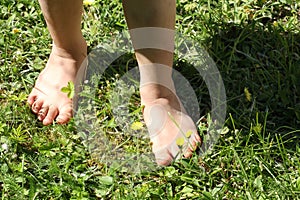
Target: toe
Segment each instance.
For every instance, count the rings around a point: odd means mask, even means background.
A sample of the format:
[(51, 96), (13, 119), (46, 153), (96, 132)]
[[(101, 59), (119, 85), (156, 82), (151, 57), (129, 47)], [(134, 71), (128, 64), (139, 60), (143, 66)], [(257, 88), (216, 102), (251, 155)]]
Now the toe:
[(72, 105), (70, 104), (71, 105), (67, 105), (62, 108), (59, 113), (58, 117), (56, 119), (57, 123), (61, 124), (65, 124), (65, 123), (69, 122), (70, 118), (71, 120), (72, 114)]
[(44, 106), (39, 110), (38, 115), (38, 119), (41, 121), (45, 120), (44, 119), (47, 115), (49, 108), (49, 106)]
[(166, 158), (168, 159), (164, 158), (156, 158), (156, 161), (157, 165), (162, 166), (167, 166), (171, 164), (173, 160), (174, 159)]
[(28, 97), (27, 102), (31, 107), (35, 101), (37, 97), (38, 96), (34, 94), (30, 94)]
[(160, 166), (167, 166), (171, 164), (174, 159), (174, 158), (171, 153), (166, 149), (168, 148), (164, 148), (160, 150), (155, 152), (154, 153), (156, 161), (156, 163)]
[(54, 120), (58, 113), (58, 108), (55, 106), (51, 105), (49, 108), (49, 109), (46, 116), (43, 121), (43, 125), (47, 125), (51, 124)]
[(32, 110), (35, 114), (39, 114), (38, 113), (42, 107), (44, 102), (43, 100), (39, 99), (35, 101), (32, 105)]
[(200, 136), (196, 133), (197, 134), (194, 134), (190, 137), (189, 142), (188, 148), (187, 149), (185, 153), (184, 152), (184, 157), (187, 158), (193, 157), (192, 156), (195, 151), (196, 151), (197, 147), (201, 144), (201, 140)]

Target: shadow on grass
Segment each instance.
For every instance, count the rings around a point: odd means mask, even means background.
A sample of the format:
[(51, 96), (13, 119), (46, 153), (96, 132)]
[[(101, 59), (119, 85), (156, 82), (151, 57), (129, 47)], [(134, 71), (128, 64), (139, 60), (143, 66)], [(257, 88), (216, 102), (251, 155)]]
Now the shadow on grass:
[[(279, 144), (278, 149), (282, 145), (286, 150), (295, 153), (300, 140), (299, 134), (300, 124), (300, 40), (299, 31), (285, 31), (283, 27), (277, 26), (270, 22), (265, 23), (253, 22), (245, 25), (227, 24), (226, 23), (219, 25), (219, 28), (211, 38), (205, 42), (209, 48), (209, 52), (217, 64), (222, 75), (226, 90), (228, 103), (228, 112), (232, 117), (226, 125), (234, 128), (249, 130), (258, 133), (253, 135), (250, 140), (250, 144), (258, 144), (263, 141), (266, 142), (274, 141)], [(274, 158), (282, 161), (284, 155), (278, 155), (278, 150), (275, 150)], [(250, 134), (247, 130), (244, 134)]]
[[(300, 35), (290, 32), (286, 32), (282, 29), (273, 25), (259, 26), (254, 23), (243, 27), (230, 24), (222, 26), (224, 28), (219, 30), (219, 34), (212, 37), (211, 42), (211, 52), (221, 71), (227, 91), (228, 102), (229, 108), (228, 112), (233, 114), (235, 119), (240, 119), (241, 123), (251, 116), (255, 116), (257, 112), (263, 114), (268, 114), (267, 124), (269, 129), (274, 131), (280, 127), (285, 126), (296, 128), (300, 128), (300, 112), (299, 108), (300, 96), (300, 79), (296, 78), (300, 76)], [(251, 99), (247, 99), (244, 93), (246, 87), (251, 94)]]
[[(297, 135), (297, 131), (300, 127), (300, 78), (300, 39), (300, 35), (294, 31), (286, 31), (284, 28), (267, 21), (262, 20), (263, 23), (254, 21), (246, 24), (240, 25), (222, 22), (216, 26), (210, 24), (211, 27), (215, 27), (210, 38), (204, 41), (204, 46), (207, 46), (209, 53), (218, 66), (223, 78), (227, 95), (228, 114), (230, 113), (234, 121), (236, 128), (243, 128), (247, 129), (252, 126), (260, 126), (265, 132), (276, 133), (284, 135), (289, 134), (285, 138), (290, 139)], [(200, 76), (197, 76), (196, 69), (191, 66), (185, 61), (177, 59), (175, 54), (174, 68), (187, 78), (197, 95), (200, 108), (201, 117), (209, 112), (211, 107), (209, 93), (205, 84)], [(108, 79), (117, 73), (121, 76), (129, 70), (138, 65), (133, 55), (129, 53), (124, 55), (114, 62), (104, 75), (104, 79)], [(227, 126), (233, 126), (228, 121)], [(123, 69), (125, 65), (128, 69)]]

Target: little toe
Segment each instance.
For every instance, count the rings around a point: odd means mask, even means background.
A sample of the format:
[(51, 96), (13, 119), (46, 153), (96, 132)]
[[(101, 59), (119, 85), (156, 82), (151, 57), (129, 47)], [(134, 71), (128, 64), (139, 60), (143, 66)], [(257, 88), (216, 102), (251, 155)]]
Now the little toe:
[(55, 118), (58, 114), (58, 108), (55, 106), (53, 105), (51, 105), (50, 104), (49, 109), (46, 116), (43, 121), (43, 125), (49, 125), (53, 122)]
[(35, 101), (32, 105), (32, 110), (35, 114), (39, 114), (38, 113), (42, 107), (44, 102), (43, 100), (39, 99)]

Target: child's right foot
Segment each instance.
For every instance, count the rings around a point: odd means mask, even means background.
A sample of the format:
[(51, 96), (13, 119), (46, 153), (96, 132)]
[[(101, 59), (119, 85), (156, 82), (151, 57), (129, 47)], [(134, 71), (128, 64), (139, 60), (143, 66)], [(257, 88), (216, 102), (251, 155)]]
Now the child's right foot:
[(72, 116), (72, 100), (67, 97), (67, 94), (61, 92), (61, 88), (67, 86), (68, 82), (72, 81), (74, 84), (76, 76), (78, 70), (81, 65), (87, 54), (87, 47), (85, 41), (83, 40), (72, 51), (66, 50), (59, 48), (54, 45), (45, 69), (41, 72), (37, 80), (33, 89), (28, 98), (28, 102), (31, 107), (33, 112), (37, 115), (39, 120), (43, 122), (44, 125), (48, 125), (52, 123), (56, 118), (57, 123), (63, 124), (68, 122)]

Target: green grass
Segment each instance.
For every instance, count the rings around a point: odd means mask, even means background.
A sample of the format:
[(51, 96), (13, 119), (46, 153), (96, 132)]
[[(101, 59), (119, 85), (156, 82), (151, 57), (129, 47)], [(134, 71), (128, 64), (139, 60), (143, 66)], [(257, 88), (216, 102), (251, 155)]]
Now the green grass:
[[(300, 199), (300, 148), (299, 143), (300, 117), (300, 3), (295, 0), (270, 1), (266, 0), (216, 1), (204, 0), (199, 2), (195, 0), (179, 0), (177, 6), (177, 30), (198, 42), (207, 50), (216, 63), (222, 75), (227, 95), (227, 111), (225, 128), (217, 144), (210, 153), (202, 157), (194, 156), (189, 160), (182, 160), (168, 167), (150, 173), (133, 174), (126, 171), (126, 167), (120, 168), (103, 164), (90, 153), (79, 135), (74, 121), (64, 126), (54, 124), (44, 128), (26, 105), (26, 98), (30, 91), (38, 74), (45, 64), (49, 53), (50, 38), (37, 1), (22, 0), (18, 1), (0, 0), (0, 136), (0, 195), (2, 199)], [(85, 7), (83, 32), (91, 49), (127, 28), (122, 12), (122, 7), (119, 1), (99, 1), (94, 5)], [(131, 129), (118, 123), (113, 117), (113, 108), (109, 101), (117, 78), (108, 72), (102, 80), (95, 106), (97, 113), (99, 130), (110, 135), (110, 140), (122, 145), (127, 152), (144, 152), (134, 144), (140, 144), (146, 148), (148, 143), (125, 135)], [(202, 115), (207, 115), (210, 109), (210, 101), (207, 89), (200, 78), (193, 75), (183, 61), (175, 59), (175, 68), (189, 79), (198, 96)], [(116, 62), (118, 74), (126, 72), (126, 64), (134, 67), (135, 61), (131, 55), (125, 55)], [(135, 112), (134, 120), (141, 120), (138, 92), (131, 99), (130, 111)]]

